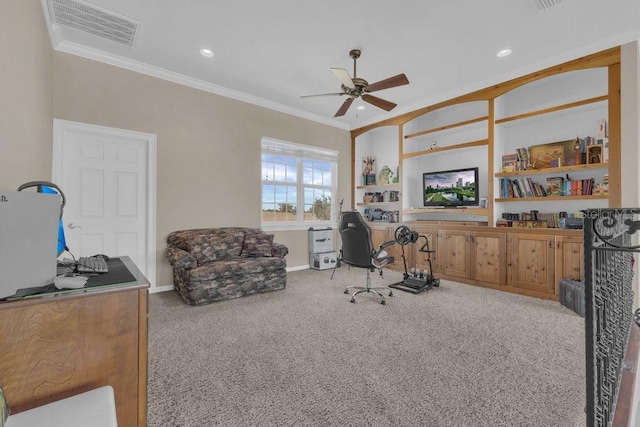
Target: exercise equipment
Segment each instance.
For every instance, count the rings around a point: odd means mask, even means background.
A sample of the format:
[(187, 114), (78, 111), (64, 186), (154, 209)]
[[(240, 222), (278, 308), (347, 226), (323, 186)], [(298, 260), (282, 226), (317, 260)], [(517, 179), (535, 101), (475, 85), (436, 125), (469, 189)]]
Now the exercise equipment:
[[(404, 268), (403, 280), (388, 287), (418, 294), (440, 285), (440, 279), (434, 278), (431, 258), (431, 254), (435, 252), (429, 248), (429, 243), (428, 238), (424, 235), (420, 235), (416, 232), (403, 225), (397, 228), (394, 235), (396, 241), (402, 248), (402, 256)], [(416, 244), (422, 237), (425, 243), (420, 247), (419, 252), (426, 254), (426, 260), (430, 270), (421, 270), (414, 267), (408, 271), (404, 247), (410, 243)]]

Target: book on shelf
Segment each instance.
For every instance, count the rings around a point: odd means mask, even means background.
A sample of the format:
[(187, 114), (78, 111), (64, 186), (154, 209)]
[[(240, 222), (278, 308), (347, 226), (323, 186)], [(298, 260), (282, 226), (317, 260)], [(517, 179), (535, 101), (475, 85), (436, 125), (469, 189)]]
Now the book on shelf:
[(528, 181), (523, 178), (519, 178), (519, 180), (524, 191), (524, 197), (533, 197), (531, 190), (531, 189), (528, 184)]
[(563, 188), (562, 195), (565, 196), (594, 195), (594, 178), (587, 178), (589, 179), (576, 180), (566, 179), (563, 183)]
[(518, 160), (518, 155), (515, 153), (509, 153), (511, 154), (506, 154), (502, 156), (502, 171), (505, 172), (512, 172), (516, 170), (516, 164)]
[(517, 198), (525, 197), (525, 195), (522, 188), (521, 189), (520, 183), (518, 179), (513, 179), (512, 182), (514, 197), (519, 197)]
[(517, 151), (518, 159), (518, 170), (525, 170), (530, 166), (529, 152), (528, 148), (519, 148), (515, 151)]
[(551, 212), (541, 213), (535, 210), (529, 212), (509, 213), (503, 213), (500, 219), (496, 220), (496, 227), (515, 227), (538, 228), (576, 228), (571, 226), (565, 226), (573, 223), (571, 222), (580, 223), (579, 219), (584, 217), (583, 212), (568, 213), (563, 211), (557, 212)]
[(500, 178), (500, 197), (505, 199), (514, 198), (534, 198), (552, 196), (604, 195), (608, 194), (608, 183), (596, 184), (594, 178), (590, 178), (579, 180), (566, 179), (562, 177), (547, 177), (546, 186), (535, 181), (531, 178)]
[(564, 177), (547, 177), (547, 191), (548, 195), (553, 196), (561, 196), (563, 192), (563, 187)]

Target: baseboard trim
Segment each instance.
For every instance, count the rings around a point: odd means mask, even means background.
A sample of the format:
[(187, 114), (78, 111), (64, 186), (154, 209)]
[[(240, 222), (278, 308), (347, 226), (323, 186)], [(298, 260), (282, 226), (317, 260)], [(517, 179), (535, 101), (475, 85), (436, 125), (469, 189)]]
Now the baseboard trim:
[(157, 286), (151, 289), (150, 288), (150, 293), (156, 293), (170, 291), (174, 290), (174, 285), (172, 284), (170, 285), (161, 286), (159, 287)]

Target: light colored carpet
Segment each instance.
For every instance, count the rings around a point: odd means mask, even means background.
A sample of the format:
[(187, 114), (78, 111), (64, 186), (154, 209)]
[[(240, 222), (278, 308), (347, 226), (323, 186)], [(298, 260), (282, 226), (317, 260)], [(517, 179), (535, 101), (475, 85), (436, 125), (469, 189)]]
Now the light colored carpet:
[[(418, 296), (397, 290), (384, 307), (373, 294), (358, 295), (356, 305), (342, 292), (347, 284), (364, 285), (366, 271), (341, 267), (330, 281), (331, 271), (306, 270), (289, 273), (287, 289), (198, 307), (186, 306), (173, 291), (150, 296), (148, 426), (433, 426), (585, 426), (585, 390), (584, 319), (557, 303), (445, 281), (440, 286)], [(373, 286), (394, 283), (401, 279), (400, 273), (388, 271), (383, 279), (372, 275)]]

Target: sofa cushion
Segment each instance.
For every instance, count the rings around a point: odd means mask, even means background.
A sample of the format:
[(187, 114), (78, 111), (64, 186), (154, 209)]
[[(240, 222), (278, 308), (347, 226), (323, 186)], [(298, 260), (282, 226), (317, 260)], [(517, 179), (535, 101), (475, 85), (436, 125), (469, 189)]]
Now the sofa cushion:
[(214, 228), (195, 229), (175, 231), (170, 233), (167, 237), (167, 242), (169, 246), (177, 247), (184, 250), (188, 250), (186, 242), (197, 236), (209, 236), (212, 238), (224, 238), (230, 235), (240, 235), (244, 236), (245, 232), (252, 230), (245, 227), (220, 227)]
[(247, 233), (244, 240), (242, 252), (242, 257), (272, 257), (272, 249), (274, 236), (269, 234), (261, 233)]
[(267, 257), (245, 258), (239, 257), (237, 258), (227, 259), (221, 263), (210, 263), (198, 266), (198, 267), (189, 271), (189, 280), (192, 284), (196, 282), (205, 282), (227, 277), (239, 275), (247, 275), (258, 274), (286, 268), (286, 262), (284, 258), (272, 257)]
[(244, 238), (244, 233), (239, 232), (237, 233), (229, 233), (222, 237), (206, 235), (197, 235), (190, 238), (185, 242), (188, 251), (196, 260), (199, 266), (213, 261), (217, 261), (239, 256), (242, 249), (242, 245)]

